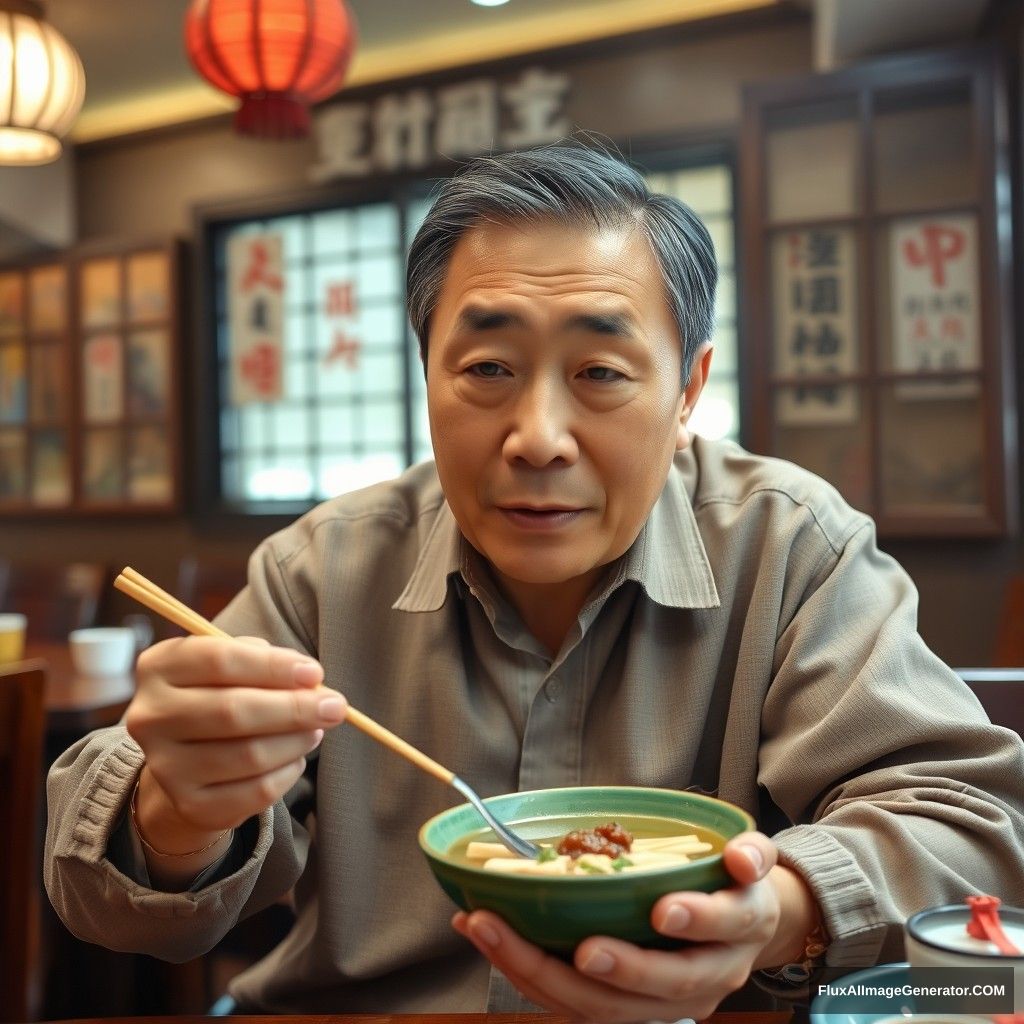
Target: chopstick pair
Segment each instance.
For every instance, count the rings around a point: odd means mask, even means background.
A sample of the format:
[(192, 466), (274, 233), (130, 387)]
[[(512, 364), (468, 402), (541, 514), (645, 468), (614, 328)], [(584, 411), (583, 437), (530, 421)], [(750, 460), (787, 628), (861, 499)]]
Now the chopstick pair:
[[(226, 638), (230, 636), (129, 566), (125, 568), (114, 581), (115, 588), (138, 601), (155, 613), (177, 625), (190, 634)], [(447, 784), (452, 785), (456, 777), (454, 773), (384, 727), (350, 705), (344, 719), (374, 739)]]

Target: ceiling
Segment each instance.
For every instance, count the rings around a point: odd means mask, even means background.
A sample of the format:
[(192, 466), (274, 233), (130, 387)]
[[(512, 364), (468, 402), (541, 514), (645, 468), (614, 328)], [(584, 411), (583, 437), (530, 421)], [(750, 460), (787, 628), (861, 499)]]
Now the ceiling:
[[(357, 21), (360, 41), (348, 82), (361, 84), (593, 38), (776, 4), (781, 0), (512, 0), (502, 7), (480, 7), (467, 0), (346, 0)], [(43, 0), (48, 20), (63, 33), (83, 59), (87, 84), (86, 101), (71, 138), (81, 142), (231, 110), (232, 101), (201, 81), (188, 62), (182, 44), (182, 25), (190, 0)]]

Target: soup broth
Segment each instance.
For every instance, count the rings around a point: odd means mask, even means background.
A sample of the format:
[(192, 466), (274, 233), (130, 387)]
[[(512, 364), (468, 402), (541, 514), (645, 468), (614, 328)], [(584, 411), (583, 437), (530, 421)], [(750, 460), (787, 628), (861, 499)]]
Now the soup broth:
[[(592, 814), (567, 816), (560, 818), (549, 817), (511, 822), (510, 826), (519, 834), (542, 847), (555, 848), (570, 831), (596, 828), (613, 820), (632, 835), (633, 841), (681, 836), (696, 836), (698, 840), (711, 846), (709, 851), (703, 852), (690, 860), (701, 859), (721, 853), (725, 844), (724, 838), (712, 830), (676, 819), (648, 816)], [(447, 851), (448, 857), (458, 865), (482, 869), (484, 864), (480, 859), (468, 857), (467, 850), (471, 843), (497, 843), (497, 838), (491, 828), (483, 827), (458, 839)]]

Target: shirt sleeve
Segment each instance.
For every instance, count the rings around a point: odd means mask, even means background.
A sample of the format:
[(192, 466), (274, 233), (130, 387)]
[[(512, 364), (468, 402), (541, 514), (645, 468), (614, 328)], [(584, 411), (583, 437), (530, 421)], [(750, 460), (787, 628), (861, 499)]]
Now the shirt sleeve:
[[(992, 725), (972, 691), (929, 650), (917, 632), (917, 593), (907, 574), (875, 545), (873, 524), (866, 522), (839, 549), (826, 552), (791, 620), (780, 625), (773, 676), (762, 710), (758, 782), (789, 825), (773, 836), (783, 864), (802, 874), (820, 905), (831, 940), (826, 965), (851, 969), (903, 958), (903, 924), (910, 915), (924, 907), (961, 902), (969, 894), (989, 893), (1017, 906), (1024, 900), (1024, 744), (1016, 733)], [(784, 988), (764, 985), (778, 995)]]

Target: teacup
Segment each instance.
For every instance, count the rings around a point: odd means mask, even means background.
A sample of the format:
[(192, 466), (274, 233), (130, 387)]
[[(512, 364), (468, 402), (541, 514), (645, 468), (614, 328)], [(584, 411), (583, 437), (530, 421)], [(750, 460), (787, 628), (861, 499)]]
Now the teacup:
[(999, 966), (1024, 967), (1024, 909), (1000, 906), (997, 901), (999, 921), (1006, 936), (1022, 953), (1018, 956), (1001, 952), (993, 941), (968, 934), (968, 925), (976, 911), (968, 904), (955, 904), (926, 909), (915, 914), (907, 921), (905, 942), (907, 959), (912, 967), (986, 967)]
[(125, 676), (132, 666), (136, 651), (136, 636), (132, 629), (124, 627), (97, 627), (75, 630), (69, 636), (72, 660), (77, 670), (84, 675), (95, 676)]

